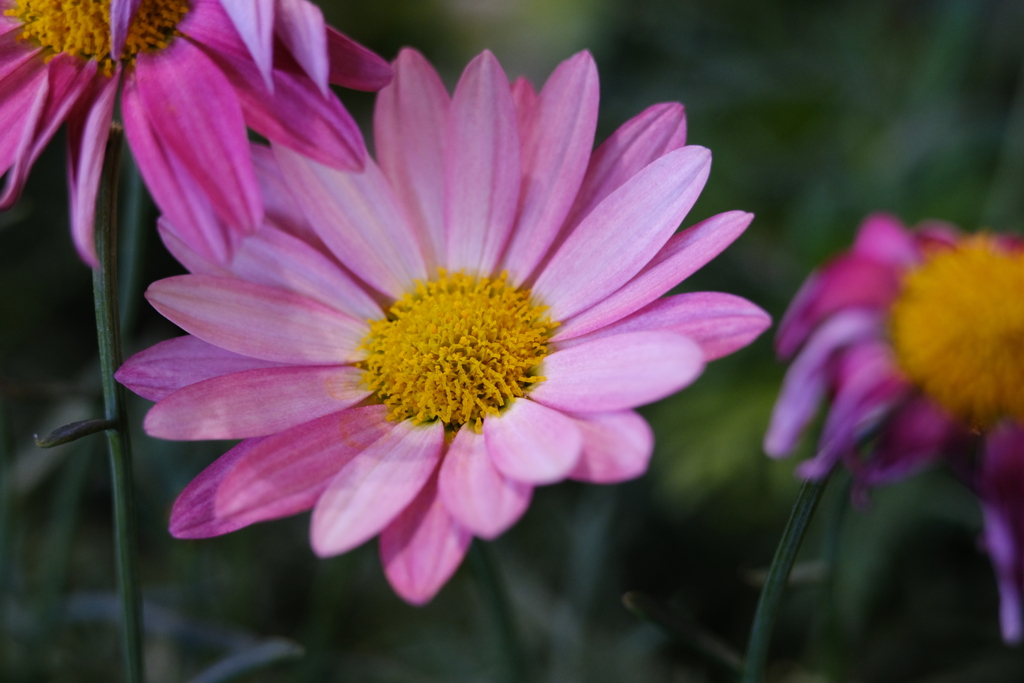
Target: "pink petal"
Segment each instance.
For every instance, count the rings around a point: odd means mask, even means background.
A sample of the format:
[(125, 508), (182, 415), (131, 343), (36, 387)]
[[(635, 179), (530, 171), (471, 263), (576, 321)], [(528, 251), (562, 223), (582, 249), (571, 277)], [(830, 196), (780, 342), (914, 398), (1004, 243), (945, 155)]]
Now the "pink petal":
[(564, 479), (576, 464), (580, 456), (582, 437), (573, 420), (560, 412), (526, 399), (517, 399), (497, 417), (489, 416), (484, 420), (483, 434), (485, 438), (486, 450), (496, 468), (507, 477), (531, 484), (549, 484)]
[(599, 302), (622, 286), (641, 270), (661, 249), (695, 202), (709, 174), (711, 157), (707, 149), (696, 147), (686, 147), (661, 157), (649, 165), (610, 195), (588, 215), (565, 241), (542, 271), (533, 288), (535, 295), (550, 307), (549, 314), (554, 320), (564, 320)]
[(277, 12), (275, 31), (277, 35), (309, 77), (317, 86), (326, 98), (330, 94), (328, 80), (330, 67), (328, 58), (327, 31), (322, 12), (316, 5), (306, 0), (276, 0)]
[(851, 251), (863, 257), (900, 267), (912, 266), (920, 261), (920, 254), (912, 235), (898, 218), (889, 214), (877, 213), (868, 216), (861, 225)]
[(377, 156), (381, 169), (410, 220), (418, 231), (430, 266), (436, 266), (445, 255), (444, 228), (444, 164), (445, 132), (450, 102), (450, 97), (435, 70), (419, 52), (406, 48), (401, 51), (395, 61), (395, 79), (379, 93), (374, 112), (374, 133)]
[(382, 531), (380, 539), (380, 557), (389, 583), (404, 600), (415, 605), (423, 605), (430, 601), (455, 572), (464, 557), (472, 539), (472, 534), (451, 517), (438, 493), (437, 476), (432, 476), (415, 499)]
[(1010, 643), (1019, 643), (1024, 635), (1022, 620), (1021, 592), (1024, 581), (1024, 568), (1022, 564), (1022, 548), (1024, 544), (1024, 443), (1024, 431), (1018, 425), (1007, 423), (997, 427), (987, 436), (978, 477), (978, 492), (981, 499), (985, 522), (984, 542), (996, 573), (1000, 597), (1000, 620), (1004, 640)]
[(593, 483), (606, 484), (622, 482), (639, 477), (646, 471), (653, 451), (654, 443), (653, 431), (644, 419), (633, 411), (611, 413), (601, 413), (574, 418), (583, 438), (583, 446), (580, 459), (570, 477), (577, 480)]
[(118, 60), (121, 55), (128, 31), (141, 0), (110, 0), (110, 39), (111, 45), (110, 54), (112, 59)]
[(232, 272), (225, 266), (218, 262), (209, 260), (209, 256), (203, 255), (190, 244), (186, 237), (179, 236), (178, 231), (165, 216), (160, 216), (157, 220), (157, 231), (166, 249), (191, 274), (201, 275), (232, 276)]
[(686, 120), (684, 107), (676, 102), (653, 105), (621, 126), (597, 149), (591, 157), (587, 171), (566, 224), (570, 229), (577, 225), (608, 196), (649, 164), (662, 156), (683, 147), (686, 142)]
[(71, 228), (73, 241), (80, 256), (91, 267), (98, 267), (94, 236), (95, 207), (104, 157), (120, 77), (119, 70), (112, 79), (101, 75), (96, 76), (88, 92), (80, 100), (67, 119), (68, 158), (67, 163)]
[(371, 392), (362, 387), (362, 370), (351, 367), (290, 366), (278, 368), (256, 369), (229, 374), (195, 383), (174, 392), (155, 405), (146, 416), (143, 427), (150, 436), (175, 440), (242, 439), (263, 436), (285, 430), (319, 417), (346, 409), (366, 398)]
[(765, 453), (776, 458), (788, 455), (796, 446), (803, 432), (815, 414), (829, 384), (828, 369), (835, 353), (844, 347), (877, 337), (882, 334), (882, 322), (876, 313), (855, 309), (837, 314), (818, 329), (787, 371), (774, 407), (763, 445)]
[(941, 456), (944, 447), (960, 434), (960, 430), (940, 408), (929, 400), (922, 397), (916, 397), (900, 407), (882, 428), (882, 432), (868, 459), (857, 473), (857, 483), (862, 486), (874, 486), (904, 479), (932, 464)]
[(516, 116), (507, 77), (492, 52), (484, 51), (467, 66), (455, 90), (447, 127), (445, 157), (445, 214), (447, 257), (445, 266), (453, 270), (466, 270), (473, 274), (491, 275), (509, 238), (515, 216), (520, 182), (520, 152)]
[(341, 172), (309, 160), (283, 147), (275, 146), (275, 151), (285, 177), (314, 229), (339, 260), (361, 279), (382, 292), (396, 299), (412, 288), (414, 280), (427, 280), (426, 267), (416, 235), (400, 208), (385, 179), (372, 160), (368, 160), (364, 173), (356, 174)]
[(446, 454), (440, 469), (438, 486), (445, 505), (453, 517), (475, 535), (487, 539), (494, 539), (514, 524), (526, 510), (531, 500), (533, 487), (525, 483), (506, 477), (495, 467), (487, 450), (485, 436), (464, 427), (458, 431)]
[(228, 350), (266, 360), (299, 365), (335, 364), (352, 362), (362, 357), (358, 347), (368, 331), (366, 324), (306, 297), (276, 288), (223, 277), (199, 275), (182, 275), (152, 283), (146, 293), (147, 300), (165, 317), (197, 337)]
[(273, 64), (273, 47), (275, 12), (275, 0), (219, 0), (264, 79), (268, 88), (273, 90), (271, 73)]
[(622, 410), (653, 402), (670, 395), (691, 384), (701, 373), (704, 367), (703, 353), (697, 342), (668, 331), (626, 333), (596, 340), (553, 353), (544, 359), (540, 371), (546, 378), (531, 390), (530, 397), (536, 401), (555, 409), (573, 412), (609, 412)]
[(531, 82), (525, 76), (521, 76), (512, 83), (511, 90), (517, 118), (517, 126), (521, 142), (529, 137), (533, 122), (533, 117), (539, 100), (537, 92)]
[(634, 312), (673, 288), (720, 253), (745, 230), (753, 218), (753, 214), (737, 211), (731, 211), (711, 217), (672, 236), (652, 260), (634, 277), (622, 287), (592, 307), (563, 322), (554, 337), (556, 341), (569, 339), (601, 328)]
[(392, 425), (385, 420), (386, 406), (376, 405), (353, 409), (320, 418), (272, 436), (244, 441), (217, 460), (192, 481), (175, 502), (171, 515), (170, 531), (176, 538), (203, 538), (227, 533), (253, 523), (294, 514), (311, 508), (334, 476), (349, 461), (382, 437)]
[(324, 253), (330, 253), (309, 224), (286, 183), (272, 148), (260, 144), (252, 143), (250, 149), (265, 208), (266, 221), (291, 234)]
[(153, 132), (161, 145), (181, 161), (202, 187), (220, 218), (243, 235), (254, 231), (264, 218), (259, 189), (250, 157), (245, 123), (239, 103), (230, 82), (209, 57), (188, 40), (174, 40), (167, 49), (159, 52), (140, 52), (137, 58), (135, 77), (142, 105)]
[(333, 479), (314, 507), (311, 525), (311, 543), (315, 552), (322, 557), (343, 553), (365, 542), (380, 532), (412, 502), (430, 478), (440, 457), (444, 440), (444, 425), (439, 422), (423, 426), (415, 426), (409, 421), (403, 421), (343, 467)]
[(116, 372), (115, 379), (137, 394), (151, 401), (160, 401), (179, 389), (204, 380), (233, 373), (279, 366), (274, 363), (234, 353), (208, 343), (190, 335), (186, 335), (161, 342), (130, 357)]
[(694, 292), (659, 299), (621, 320), (588, 334), (558, 343), (558, 349), (568, 348), (593, 340), (627, 332), (664, 330), (682, 335), (698, 343), (707, 362), (720, 358), (748, 345), (770, 326), (772, 320), (762, 309), (742, 298), (728, 294), (713, 292)]
[[(28, 158), (37, 125), (46, 104), (49, 87), (49, 67), (40, 59), (31, 58), (24, 61), (0, 80), (0, 120), (6, 122), (0, 140), (0, 169), (8, 173), (24, 177), (28, 169), (24, 162)], [(0, 205), (0, 209), (9, 208), (17, 199), (16, 193), (10, 193), (5, 206)]]
[(328, 52), (330, 64), (330, 82), (351, 89), (372, 92), (379, 91), (391, 81), (393, 73), (389, 64), (376, 54), (331, 27), (327, 25)]
[(522, 147), (522, 180), (516, 224), (503, 263), (512, 283), (518, 285), (528, 278), (547, 252), (557, 235), (573, 203), (584, 176), (593, 146), (598, 114), (599, 84), (596, 66), (589, 52), (584, 51), (564, 62), (553, 72), (542, 90), (530, 116), (530, 123), (526, 131), (520, 128)]

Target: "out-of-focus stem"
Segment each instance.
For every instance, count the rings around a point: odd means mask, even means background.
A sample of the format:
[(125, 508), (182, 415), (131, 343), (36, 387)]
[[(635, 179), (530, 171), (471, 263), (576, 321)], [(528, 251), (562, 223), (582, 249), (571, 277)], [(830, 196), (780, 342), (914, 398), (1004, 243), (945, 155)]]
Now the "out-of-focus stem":
[(105, 155), (97, 205), (95, 238), (99, 267), (93, 271), (94, 300), (97, 324), (98, 341), (106, 419), (114, 423), (116, 427), (106, 430), (111, 465), (115, 534), (115, 554), (121, 603), (125, 676), (126, 683), (143, 683), (141, 599), (137, 573), (136, 529), (131, 454), (124, 392), (113, 376), (123, 361), (120, 333), (120, 313), (118, 303), (117, 270), (117, 188), (123, 132), (119, 124), (114, 124), (110, 132)]
[(133, 157), (125, 154), (126, 191), (121, 247), (123, 254), (121, 259), (119, 312), (121, 328), (130, 336), (134, 326), (142, 296), (142, 256), (145, 251), (148, 234), (146, 219), (149, 212), (149, 196), (143, 180)]
[(745, 667), (742, 683), (763, 683), (772, 633), (790, 573), (812, 517), (827, 484), (827, 479), (817, 482), (805, 482), (801, 487), (767, 575), (755, 614), (745, 659)]
[(483, 590), (485, 600), (488, 602), (499, 632), (499, 639), (502, 650), (504, 677), (508, 683), (526, 683), (525, 661), (506, 592), (501, 582), (488, 548), (481, 542), (475, 540), (470, 547), (468, 558), (471, 568)]

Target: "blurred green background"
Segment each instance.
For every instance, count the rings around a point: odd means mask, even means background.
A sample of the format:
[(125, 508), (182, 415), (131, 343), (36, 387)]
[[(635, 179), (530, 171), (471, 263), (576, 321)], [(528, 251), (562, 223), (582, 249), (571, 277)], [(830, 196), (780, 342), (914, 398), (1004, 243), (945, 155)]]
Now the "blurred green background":
[[(391, 59), (404, 44), (420, 48), (453, 86), (463, 65), (483, 48), (493, 49), (511, 77), (525, 73), (538, 87), (558, 62), (584, 47), (593, 51), (603, 80), (599, 139), (651, 103), (675, 100), (687, 105), (690, 141), (713, 150), (713, 175), (687, 223), (733, 208), (758, 215), (746, 235), (680, 289), (719, 290), (747, 296), (777, 317), (813, 265), (847, 245), (865, 213), (889, 209), (908, 221), (941, 218), (966, 227), (1019, 231), (1024, 217), (1024, 4), (1010, 0), (712, 1), (624, 0), (321, 0), (329, 22)], [(769, 334), (747, 349), (713, 364), (691, 389), (642, 411), (656, 429), (658, 445), (651, 471), (637, 482), (607, 487), (565, 484), (539, 489), (524, 520), (488, 548), (504, 581), (529, 664), (528, 680), (555, 683), (621, 681), (696, 682), (722, 679), (682, 644), (625, 611), (620, 598), (626, 590), (641, 590), (665, 602), (680, 617), (742, 651), (758, 592), (758, 573), (768, 564), (797, 488), (790, 462), (769, 462), (759, 445), (783, 370), (772, 357)], [(73, 253), (67, 229), (63, 139), (57, 139), (36, 166), (21, 204), (0, 217), (0, 472), (0, 681), (112, 681), (120, 678), (114, 597), (109, 479), (102, 436), (44, 452), (33, 446), (32, 434), (101, 413), (90, 274)], [(133, 400), (142, 580), (147, 609), (147, 667), (150, 683), (186, 681), (223, 657), (274, 636), (302, 644), (304, 658), (275, 664), (241, 681), (503, 681), (500, 632), (478, 575), (466, 564), (429, 606), (412, 608), (393, 595), (382, 576), (375, 543), (329, 561), (315, 559), (307, 543), (308, 514), (205, 541), (173, 541), (165, 531), (171, 503), (188, 481), (230, 444), (160, 442), (136, 430), (149, 404)], [(995, 581), (977, 542), (981, 516), (971, 496), (947, 472), (937, 471), (876, 492), (869, 509), (849, 510), (842, 476), (832, 482), (814, 523), (777, 631), (770, 672), (773, 681), (964, 682), (1024, 680), (1024, 654), (999, 640)], [(137, 310), (126, 331), (129, 353), (178, 333), (138, 299), (144, 284), (181, 271), (149, 230), (140, 285), (128, 289)], [(367, 131), (373, 96), (340, 93)]]

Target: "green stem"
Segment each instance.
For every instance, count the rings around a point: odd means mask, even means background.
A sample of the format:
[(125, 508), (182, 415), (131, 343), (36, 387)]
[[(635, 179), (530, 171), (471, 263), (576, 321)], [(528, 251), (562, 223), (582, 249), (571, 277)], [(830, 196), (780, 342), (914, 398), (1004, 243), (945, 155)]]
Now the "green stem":
[(504, 664), (505, 679), (510, 683), (525, 683), (526, 679), (524, 659), (521, 644), (514, 623), (506, 591), (501, 583), (493, 560), (490, 555), (489, 550), (482, 542), (474, 540), (468, 554), (470, 566), (485, 594), (485, 599), (489, 604), (498, 629)]
[(106, 419), (113, 421), (117, 427), (106, 430), (111, 464), (115, 534), (115, 553), (122, 612), (123, 643), (126, 683), (143, 683), (141, 598), (137, 575), (135, 513), (131, 456), (124, 392), (113, 376), (123, 361), (120, 333), (117, 282), (117, 183), (123, 131), (116, 123), (111, 129), (106, 150), (97, 205), (96, 244), (99, 267), (93, 271), (94, 298)]
[(121, 247), (123, 255), (120, 277), (120, 322), (122, 330), (130, 336), (136, 320), (142, 296), (142, 255), (145, 251), (148, 234), (146, 220), (149, 213), (149, 197), (143, 180), (133, 157), (127, 153), (124, 164), (127, 177), (126, 198), (124, 205), (124, 219), (122, 223), (124, 229), (121, 240)]
[(741, 683), (763, 683), (771, 637), (789, 576), (809, 524), (827, 483), (826, 479), (818, 482), (805, 482), (801, 487), (767, 575), (755, 614), (745, 660), (746, 666)]

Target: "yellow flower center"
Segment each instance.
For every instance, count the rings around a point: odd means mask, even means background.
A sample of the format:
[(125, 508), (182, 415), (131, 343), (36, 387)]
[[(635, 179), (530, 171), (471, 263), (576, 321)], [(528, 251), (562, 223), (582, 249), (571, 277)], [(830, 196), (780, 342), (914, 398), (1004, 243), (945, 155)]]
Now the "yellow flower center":
[(363, 363), (365, 384), (391, 409), (389, 419), (427, 423), (438, 419), (455, 429), (466, 423), (479, 433), (485, 415), (496, 415), (502, 407), (545, 378), (531, 374), (548, 353), (547, 343), (556, 325), (543, 315), (546, 307), (531, 303), (529, 290), (520, 290), (508, 284), (504, 272), (499, 278), (475, 277), (439, 269), (439, 279), (428, 283), (416, 282), (415, 292), (407, 293), (390, 308), (385, 319), (370, 322), (370, 332), (362, 343), (368, 357)]
[[(5, 15), (19, 18), (24, 24), (20, 38), (32, 42), (53, 54), (64, 53), (88, 59), (97, 59), (108, 74), (113, 72), (113, 63), (110, 57), (110, 0), (17, 0), (15, 7), (5, 11)], [(128, 31), (121, 59), (130, 62), (139, 52), (165, 49), (172, 37), (178, 34), (176, 28), (189, 9), (186, 0), (142, 0)]]
[(891, 312), (891, 331), (899, 364), (912, 381), (948, 411), (974, 428), (986, 428), (1005, 416), (1024, 421), (1024, 253), (1006, 251), (985, 236), (967, 240), (955, 249), (937, 253), (905, 278), (902, 291)]

